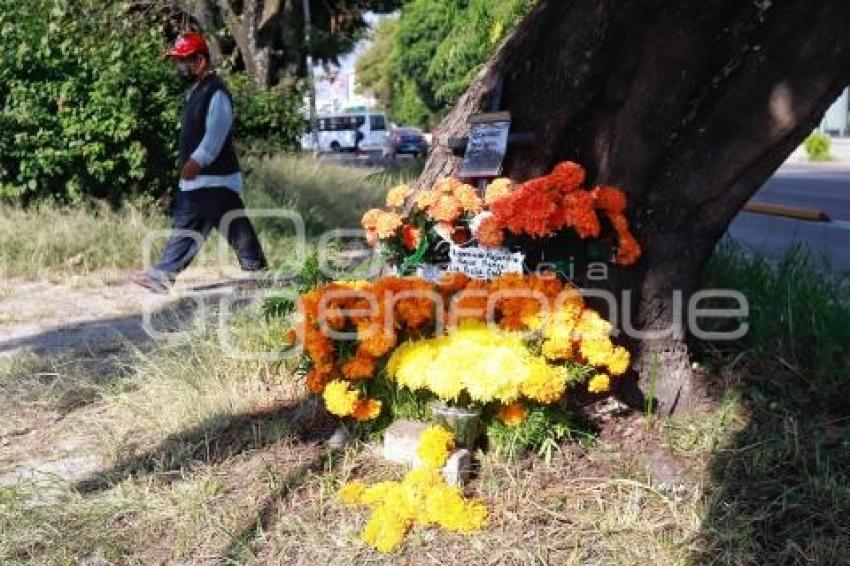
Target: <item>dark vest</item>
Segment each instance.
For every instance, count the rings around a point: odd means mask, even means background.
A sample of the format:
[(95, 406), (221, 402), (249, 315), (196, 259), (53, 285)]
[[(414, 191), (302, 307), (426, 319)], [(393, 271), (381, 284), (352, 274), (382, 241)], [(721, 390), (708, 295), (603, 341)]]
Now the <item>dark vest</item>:
[[(206, 119), (211, 100), (214, 94), (220, 90), (224, 92), (232, 102), (232, 98), (225, 84), (217, 75), (210, 73), (199, 82), (184, 101), (179, 142), (179, 158), (181, 167), (187, 162), (191, 155), (200, 144), (205, 134), (206, 128)], [(214, 161), (201, 169), (199, 175), (227, 175), (240, 171), (239, 163), (234, 148), (231, 128), (220, 153)]]

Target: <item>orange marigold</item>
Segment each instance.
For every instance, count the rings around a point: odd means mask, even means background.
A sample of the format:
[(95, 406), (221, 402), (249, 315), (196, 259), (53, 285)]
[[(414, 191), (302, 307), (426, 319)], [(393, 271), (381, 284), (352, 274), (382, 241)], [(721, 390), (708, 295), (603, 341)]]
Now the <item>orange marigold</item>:
[(481, 245), (487, 247), (497, 247), (501, 246), (504, 240), (504, 235), (501, 227), (498, 221), (493, 216), (489, 216), (481, 221), (476, 232), (476, 237)]
[(594, 199), (595, 208), (602, 210), (608, 213), (623, 213), (627, 205), (626, 196), (624, 192), (618, 188), (606, 186), (598, 186), (592, 192)]
[(308, 374), (306, 378), (306, 386), (309, 392), (314, 393), (319, 393), (323, 392), (326, 382), (326, 377), (322, 375), (315, 370), (311, 370)]
[(382, 406), (381, 401), (376, 399), (362, 399), (357, 401), (351, 416), (358, 421), (366, 421), (373, 420), (379, 416)]
[(499, 409), (498, 413), (498, 417), (506, 426), (515, 426), (520, 424), (525, 420), (526, 414), (526, 410), (523, 404), (517, 402), (506, 405), (502, 405)]
[(557, 165), (549, 176), (551, 183), (564, 193), (569, 193), (580, 189), (585, 180), (585, 169), (580, 165), (571, 161), (566, 161)]
[(421, 229), (415, 228), (413, 225), (405, 224), (402, 230), (402, 242), (406, 249), (412, 251), (417, 249), (421, 240)]
[(623, 214), (613, 213), (607, 213), (606, 215), (617, 233), (618, 239), (616, 262), (622, 265), (631, 265), (635, 263), (642, 253), (641, 246), (630, 232), (627, 219)]
[(593, 195), (586, 191), (575, 191), (564, 196), (562, 214), (564, 225), (573, 228), (581, 238), (598, 237), (601, 230), (601, 226), (597, 215), (593, 207)]
[(380, 357), (387, 353), (396, 345), (397, 337), (395, 333), (392, 329), (384, 329), (377, 325), (365, 324), (358, 325), (358, 339), (363, 351), (376, 358)]
[(374, 375), (376, 366), (375, 359), (363, 350), (358, 349), (354, 357), (341, 366), (341, 370), (344, 376), (351, 381), (369, 379)]

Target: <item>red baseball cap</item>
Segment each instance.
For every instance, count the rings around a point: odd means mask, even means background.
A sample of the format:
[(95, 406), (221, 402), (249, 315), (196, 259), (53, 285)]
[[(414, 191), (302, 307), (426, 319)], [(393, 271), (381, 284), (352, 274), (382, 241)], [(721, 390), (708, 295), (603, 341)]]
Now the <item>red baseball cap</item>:
[(187, 32), (177, 38), (173, 47), (167, 54), (169, 57), (183, 58), (200, 53), (205, 54), (210, 52), (206, 41), (202, 34), (191, 32)]

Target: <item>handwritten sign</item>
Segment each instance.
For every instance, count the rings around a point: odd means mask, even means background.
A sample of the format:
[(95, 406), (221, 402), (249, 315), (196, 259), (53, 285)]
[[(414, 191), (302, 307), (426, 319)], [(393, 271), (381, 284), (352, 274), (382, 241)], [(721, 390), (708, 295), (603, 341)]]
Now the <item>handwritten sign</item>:
[(497, 248), (468, 247), (464, 248), (452, 246), (449, 251), (450, 264), (449, 271), (455, 271), (464, 273), (470, 277), (481, 279), (491, 279), (506, 273), (522, 273), (523, 269), (524, 254), (517, 252), (511, 252), (505, 249)]
[(464, 157), (459, 173), (460, 178), (495, 177), (501, 173), (502, 162), (507, 150), (508, 135), (510, 128), (510, 113), (493, 113), (474, 116), (470, 119), (470, 132)]

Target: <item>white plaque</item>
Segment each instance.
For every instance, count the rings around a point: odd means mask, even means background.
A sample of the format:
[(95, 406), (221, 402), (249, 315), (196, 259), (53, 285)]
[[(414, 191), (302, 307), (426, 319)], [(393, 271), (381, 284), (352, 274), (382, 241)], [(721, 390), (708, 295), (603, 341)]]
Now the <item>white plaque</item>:
[(524, 254), (520, 252), (511, 252), (503, 248), (465, 247), (451, 246), (449, 253), (450, 262), (448, 271), (461, 272), (472, 278), (483, 279), (491, 279), (506, 273), (523, 273)]

